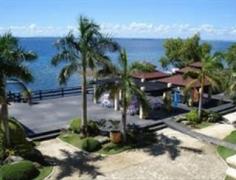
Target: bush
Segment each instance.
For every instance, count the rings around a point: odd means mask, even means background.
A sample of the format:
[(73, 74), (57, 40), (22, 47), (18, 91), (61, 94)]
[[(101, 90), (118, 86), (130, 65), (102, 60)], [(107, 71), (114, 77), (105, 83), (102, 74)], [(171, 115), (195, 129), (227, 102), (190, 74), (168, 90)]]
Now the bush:
[(31, 142), (27, 141), (25, 132), (23, 128), (20, 123), (18, 123), (14, 118), (10, 118), (12, 119), (9, 119), (9, 125), (10, 137), (11, 147), (8, 148), (11, 150), (13, 150), (15, 155), (23, 156), (24, 157), (27, 153), (32, 151), (34, 148), (34, 144)]
[(77, 119), (73, 119), (70, 124), (69, 129), (70, 130), (75, 133), (80, 133), (81, 119), (79, 118), (75, 118)]
[(218, 122), (222, 120), (222, 116), (218, 113), (214, 112), (210, 112), (208, 113), (207, 122), (209, 122), (213, 123)]
[(99, 134), (100, 130), (98, 127), (97, 123), (93, 121), (89, 121), (88, 124), (88, 134), (91, 136), (95, 136)]
[(198, 117), (198, 111), (196, 110), (191, 110), (190, 112), (186, 114), (186, 119), (193, 124), (196, 124), (201, 122), (201, 121)]
[(0, 179), (7, 180), (29, 180), (34, 178), (38, 176), (39, 174), (39, 170), (34, 166), (32, 162), (28, 161), (22, 161), (20, 162), (11, 164), (3, 165), (0, 169)]
[(95, 139), (90, 137), (83, 139), (81, 144), (81, 148), (84, 150), (88, 151), (89, 152), (93, 152), (99, 150), (101, 147), (101, 143)]

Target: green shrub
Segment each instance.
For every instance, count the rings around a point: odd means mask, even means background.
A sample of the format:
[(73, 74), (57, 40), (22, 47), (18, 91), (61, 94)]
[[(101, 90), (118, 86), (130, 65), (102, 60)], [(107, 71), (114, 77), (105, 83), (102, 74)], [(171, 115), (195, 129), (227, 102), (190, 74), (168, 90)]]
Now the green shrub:
[(208, 113), (207, 122), (209, 122), (213, 123), (218, 122), (222, 120), (222, 116), (218, 113), (214, 112), (210, 112)]
[(100, 131), (96, 122), (92, 121), (89, 121), (88, 124), (88, 133), (90, 136), (94, 136), (98, 135)]
[(84, 138), (82, 141), (81, 146), (82, 149), (87, 151), (89, 152), (93, 152), (98, 150), (102, 147), (101, 146), (100, 142), (93, 138), (89, 137), (88, 138)]
[(196, 124), (201, 122), (201, 121), (198, 117), (198, 111), (196, 110), (191, 110), (190, 112), (186, 114), (186, 119), (193, 124)]
[(70, 124), (69, 129), (70, 130), (75, 133), (80, 133), (81, 121), (81, 119), (79, 118), (75, 118), (77, 119), (73, 119)]
[(32, 162), (28, 161), (21, 161), (21, 162), (10, 164), (3, 165), (0, 169), (0, 179), (7, 180), (29, 180), (34, 178), (38, 176), (39, 174), (39, 170), (34, 166)]
[(12, 119), (9, 119), (9, 123), (10, 139), (11, 145), (9, 149), (12, 149), (16, 155), (23, 156), (24, 158), (24, 155), (33, 150), (34, 146), (35, 145), (31, 142), (27, 141), (25, 132), (23, 128), (20, 123), (18, 123), (14, 118), (10, 118)]

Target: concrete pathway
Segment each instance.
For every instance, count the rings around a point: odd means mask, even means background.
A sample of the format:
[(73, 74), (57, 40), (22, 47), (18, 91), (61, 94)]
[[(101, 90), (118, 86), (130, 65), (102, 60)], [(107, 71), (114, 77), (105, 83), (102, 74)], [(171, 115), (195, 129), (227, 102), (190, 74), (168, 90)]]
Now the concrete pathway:
[[(85, 154), (79, 150), (67, 144), (56, 139), (42, 142), (39, 147), (39, 149), (43, 154), (48, 156), (57, 164), (54, 172), (50, 179), (50, 180), (61, 179), (72, 179), (70, 180), (85, 179), (115, 180), (119, 179), (140, 180), (154, 180), (158, 179), (179, 180), (221, 180), (224, 178), (227, 165), (216, 155), (215, 146), (203, 143), (194, 138), (171, 129), (169, 128), (157, 132), (158, 143), (148, 147), (125, 152), (115, 155), (105, 157), (101, 157), (91, 154)], [(228, 134), (229, 132), (224, 131), (224, 135)]]
[[(236, 144), (229, 143), (225, 141), (219, 139), (218, 134), (219, 132), (224, 130), (225, 131), (230, 132), (234, 130), (234, 128), (232, 125), (224, 124), (217, 124), (209, 128), (204, 128), (203, 130), (193, 131), (191, 128), (184, 125), (173, 120), (173, 118), (171, 118), (163, 120), (169, 127), (173, 129), (188, 135), (201, 141), (212, 144), (217, 145), (223, 146), (231, 149), (236, 150)], [(219, 138), (224, 138), (225, 136), (221, 137)], [(223, 132), (219, 133), (222, 134), (223, 134)]]

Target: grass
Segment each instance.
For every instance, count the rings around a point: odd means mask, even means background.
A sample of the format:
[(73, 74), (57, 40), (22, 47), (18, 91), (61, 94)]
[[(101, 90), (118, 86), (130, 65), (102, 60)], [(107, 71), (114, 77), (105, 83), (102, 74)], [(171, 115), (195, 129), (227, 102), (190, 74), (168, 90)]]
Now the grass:
[[(106, 143), (108, 144), (104, 144), (100, 150), (98, 152), (101, 154), (111, 155), (120, 153), (127, 150), (132, 149), (133, 146), (128, 144), (126, 145), (122, 144)], [(82, 138), (77, 134), (71, 133), (67, 133), (59, 136), (59, 137), (61, 140), (66, 142), (78, 148), (82, 149)]]
[(213, 124), (213, 123), (208, 122), (204, 121), (202, 122), (201, 123), (192, 125), (194, 128), (200, 129), (205, 128)]
[(64, 133), (66, 134), (62, 134), (58, 137), (63, 141), (64, 141), (80, 149), (81, 149), (82, 145), (82, 139), (78, 134), (70, 133)]
[(105, 145), (104, 145), (100, 151), (99, 152), (99, 153), (109, 155), (117, 154), (122, 152), (133, 148), (133, 146), (128, 144), (119, 144), (109, 143)]
[[(218, 146), (217, 149), (217, 151), (222, 158), (224, 159), (228, 158), (228, 157), (233, 155), (236, 154), (236, 151), (234, 150), (232, 150), (222, 146)], [(233, 131), (232, 133), (224, 138), (224, 140), (230, 143), (236, 144), (236, 131)]]
[(45, 166), (39, 169), (40, 173), (38, 177), (33, 180), (43, 180), (45, 178), (52, 172), (53, 168), (52, 166)]

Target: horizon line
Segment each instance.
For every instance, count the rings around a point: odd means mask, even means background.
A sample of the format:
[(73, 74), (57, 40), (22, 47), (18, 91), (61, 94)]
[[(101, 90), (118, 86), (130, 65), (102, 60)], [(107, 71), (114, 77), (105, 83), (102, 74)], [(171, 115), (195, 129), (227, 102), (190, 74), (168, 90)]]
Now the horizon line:
[[(188, 37), (183, 38), (179, 37), (172, 37), (162, 38), (158, 38), (152, 37), (154, 38), (149, 37), (145, 38), (146, 37), (112, 37), (112, 39), (131, 39), (135, 40), (136, 38), (136, 40), (140, 39), (147, 40), (160, 40), (175, 39), (179, 38), (184, 39), (190, 38)], [(16, 36), (14, 37), (21, 38), (61, 38), (65, 36)], [(201, 41), (218, 41), (231, 42), (235, 42), (236, 44), (236, 39), (230, 39), (232, 40), (226, 39), (213, 39), (201, 38)]]

